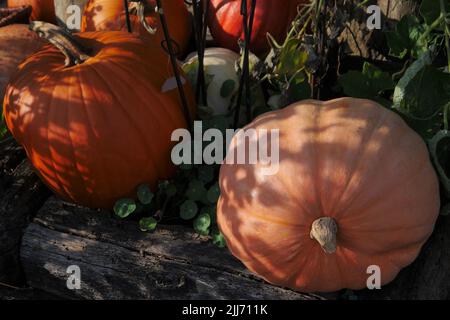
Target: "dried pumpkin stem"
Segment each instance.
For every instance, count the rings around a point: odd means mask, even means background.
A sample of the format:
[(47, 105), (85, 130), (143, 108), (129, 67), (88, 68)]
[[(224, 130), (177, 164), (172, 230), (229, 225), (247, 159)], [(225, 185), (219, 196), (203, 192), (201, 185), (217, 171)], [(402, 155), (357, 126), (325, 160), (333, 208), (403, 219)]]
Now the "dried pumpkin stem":
[(148, 32), (152, 35), (156, 33), (157, 29), (150, 26), (147, 22), (146, 17), (149, 13), (154, 12), (156, 8), (152, 6), (146, 1), (140, 1), (136, 2), (132, 2), (129, 7), (131, 15), (132, 14), (137, 15), (141, 24), (146, 30)]
[(65, 67), (69, 67), (74, 65), (81, 64), (91, 57), (87, 54), (88, 49), (84, 48), (75, 38), (71, 33), (55, 25), (48, 23), (40, 21), (35, 21), (30, 23), (29, 29), (37, 33), (38, 36), (48, 41), (60, 50), (66, 57), (65, 62)]
[(329, 254), (335, 253), (336, 249), (336, 238), (338, 229), (336, 221), (332, 218), (328, 217), (323, 217), (314, 221), (311, 227), (310, 235), (311, 239), (315, 239), (321, 246), (324, 251)]

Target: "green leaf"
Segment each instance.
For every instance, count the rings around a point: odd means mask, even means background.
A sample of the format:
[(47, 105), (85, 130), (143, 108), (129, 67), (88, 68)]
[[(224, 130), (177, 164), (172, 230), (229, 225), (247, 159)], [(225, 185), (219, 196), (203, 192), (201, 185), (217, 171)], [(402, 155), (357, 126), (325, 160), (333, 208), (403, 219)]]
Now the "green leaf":
[(443, 130), (440, 131), (430, 140), (429, 145), (430, 152), (437, 172), (441, 182), (447, 195), (450, 199), (450, 131)]
[(216, 232), (212, 234), (212, 243), (221, 248), (225, 248), (226, 246), (226, 242), (224, 237), (222, 233), (218, 232)]
[(147, 205), (151, 203), (154, 197), (154, 195), (151, 191), (149, 186), (147, 185), (140, 185), (137, 190), (137, 195), (138, 199), (142, 204)]
[(440, 211), (440, 214), (443, 216), (449, 216), (450, 214), (450, 203), (448, 203), (442, 207)]
[(220, 93), (221, 97), (226, 98), (230, 96), (231, 96), (235, 89), (236, 85), (235, 81), (231, 79), (227, 79), (229, 80), (224, 81), (221, 87)]
[(211, 218), (211, 223), (216, 223), (216, 215), (217, 217), (216, 210), (216, 206), (214, 205), (212, 206), (208, 205), (210, 206), (205, 206), (200, 209), (200, 213), (198, 214), (208, 214)]
[(389, 73), (383, 71), (369, 63), (364, 63), (362, 72), (356, 71), (351, 71), (341, 76), (338, 82), (343, 88), (345, 94), (352, 97), (359, 98), (376, 100), (378, 102), (386, 106), (390, 104), (382, 99), (378, 96), (384, 91), (394, 89), (394, 84)]
[[(441, 10), (439, 0), (423, 0), (420, 7), (420, 12), (425, 21), (428, 26), (432, 25), (440, 16), (441, 14)], [(444, 5), (446, 9), (447, 13), (450, 13), (450, 0), (444, 0)]]
[(180, 217), (185, 220), (189, 220), (193, 219), (196, 215), (198, 211), (198, 207), (195, 201), (190, 200), (186, 200), (180, 207)]
[(428, 50), (428, 39), (420, 39), (425, 32), (424, 26), (420, 24), (418, 18), (412, 15), (406, 15), (397, 23), (395, 31), (386, 32), (387, 41), (391, 51), (391, 54), (400, 58), (404, 57), (409, 53), (416, 58)]
[(288, 100), (286, 96), (282, 94), (275, 94), (270, 97), (267, 103), (269, 107), (273, 110), (276, 110), (281, 109), (285, 107), (289, 104)]
[(144, 217), (146, 218), (142, 218), (139, 222), (139, 225), (140, 229), (144, 232), (148, 231), (152, 231), (156, 229), (157, 225), (157, 220), (152, 217)]
[(215, 170), (214, 166), (206, 166), (206, 165), (198, 168), (198, 178), (201, 182), (205, 183), (209, 183), (210, 182), (214, 179), (215, 175)]
[(170, 198), (175, 196), (177, 193), (177, 189), (175, 185), (171, 183), (166, 187), (166, 188), (165, 192), (166, 196)]
[(0, 131), (0, 140), (3, 140), (9, 132), (5, 121), (3, 111), (1, 114)]
[(277, 65), (276, 72), (281, 75), (285, 75), (289, 78), (295, 74), (298, 71), (304, 68), (306, 63), (308, 59), (308, 55), (307, 51), (303, 50), (301, 46), (301, 39), (291, 38), (285, 45), (282, 49), (279, 59), (279, 64)]
[(311, 97), (311, 89), (310, 85), (307, 80), (306, 82), (306, 78), (305, 74), (301, 73), (300, 74), (293, 78), (289, 84), (288, 91), (287, 89), (288, 104), (291, 104), (295, 102), (307, 99)]
[(211, 203), (217, 203), (218, 200), (220, 196), (220, 188), (218, 183), (216, 183), (208, 190), (207, 195), (207, 200)]
[(200, 214), (194, 221), (194, 228), (196, 232), (202, 235), (207, 235), (209, 232), (209, 228), (211, 224), (211, 217), (207, 214)]
[(209, 129), (217, 129), (221, 131), (223, 133), (225, 133), (227, 129), (231, 127), (231, 123), (230, 119), (225, 116), (221, 115), (217, 115), (219, 116), (214, 116), (203, 121), (203, 130), (205, 131)]
[(119, 217), (123, 219), (127, 217), (132, 214), (136, 210), (137, 206), (134, 200), (126, 198), (127, 199), (121, 199), (116, 202), (113, 209), (115, 214)]
[(432, 59), (431, 53), (427, 53), (409, 67), (399, 82), (394, 92), (393, 103), (393, 108), (400, 112), (404, 117), (408, 124), (424, 138), (429, 139), (433, 137), (441, 128), (442, 124), (442, 112), (445, 106), (450, 100), (450, 74), (440, 71), (431, 65)]
[(195, 201), (201, 201), (206, 193), (207, 191), (205, 187), (204, 188), (204, 183), (199, 180), (194, 180), (189, 183), (189, 185), (185, 195), (189, 199)]

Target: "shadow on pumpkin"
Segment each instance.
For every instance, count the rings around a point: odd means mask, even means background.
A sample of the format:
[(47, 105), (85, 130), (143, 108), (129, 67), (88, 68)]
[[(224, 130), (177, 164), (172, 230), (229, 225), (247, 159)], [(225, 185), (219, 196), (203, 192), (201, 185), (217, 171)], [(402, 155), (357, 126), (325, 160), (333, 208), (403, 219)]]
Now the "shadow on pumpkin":
[[(158, 53), (154, 50), (156, 61), (167, 61), (167, 65), (148, 63), (147, 56), (141, 53), (139, 57), (147, 60), (133, 60), (133, 50), (142, 50), (140, 41), (119, 43), (107, 47), (110, 52), (118, 49), (114, 59), (106, 61), (96, 59), (88, 60), (82, 67), (74, 66), (72, 72), (68, 74), (62, 69), (64, 58), (56, 49), (40, 52), (30, 57), (13, 79), (9, 88), (8, 114), (10, 119), (9, 126), (17, 140), (24, 145), (28, 155), (39, 174), (50, 188), (66, 199), (82, 203), (92, 207), (97, 198), (103, 199), (99, 206), (111, 208), (115, 201), (126, 196), (134, 196), (136, 187), (143, 183), (150, 183), (154, 188), (158, 179), (168, 178), (175, 170), (170, 160), (171, 136), (173, 129), (184, 127), (185, 121), (180, 111), (178, 93), (175, 89), (165, 93), (160, 92), (164, 82), (173, 76), (168, 58), (158, 49)], [(95, 56), (102, 46), (94, 40), (82, 40), (95, 50), (90, 55)]]
[[(383, 115), (372, 119), (364, 115), (365, 110), (348, 112), (343, 108), (331, 125), (318, 125), (314, 123), (292, 129), (293, 122), (286, 124), (288, 132), (280, 128), (280, 172), (275, 176), (262, 177), (259, 171), (250, 165), (223, 165), (221, 172), (221, 182), (222, 198), (219, 202), (218, 211), (221, 228), (226, 237), (229, 248), (249, 269), (274, 284), (295, 286), (301, 290), (305, 284), (316, 286), (320, 283), (331, 283), (336, 288), (354, 288), (354, 282), (367, 283), (367, 266), (378, 265), (383, 270), (389, 270), (389, 278), (396, 274), (417, 256), (423, 243), (414, 241), (428, 238), (432, 215), (419, 218), (410, 226), (403, 225), (404, 219), (385, 221), (386, 215), (375, 214), (395, 209), (407, 213), (416, 198), (398, 186), (400, 180), (403, 185), (415, 185), (419, 189), (435, 188), (433, 184), (419, 180), (421, 175), (408, 175), (409, 170), (400, 170), (400, 175), (395, 172), (411, 160), (406, 152), (399, 153), (392, 157), (392, 151), (402, 143), (402, 137), (385, 125)], [(338, 222), (338, 251), (336, 255), (326, 255), (316, 241), (310, 239), (310, 231), (313, 221), (324, 216), (334, 217)], [(274, 118), (282, 123), (295, 115), (293, 111), (287, 109), (277, 114), (273, 113), (256, 120), (252, 128), (271, 128)], [(349, 134), (349, 141), (342, 142), (342, 136), (334, 139), (332, 132), (348, 128), (347, 121), (360, 122), (360, 129)], [(426, 152), (414, 168), (419, 174), (428, 161)], [(289, 139), (292, 135), (312, 137), (299, 143)], [(427, 211), (426, 204), (419, 203), (421, 212)], [(387, 179), (395, 174), (396, 180)], [(358, 130), (363, 132), (359, 139)], [(385, 163), (392, 163), (385, 169)]]

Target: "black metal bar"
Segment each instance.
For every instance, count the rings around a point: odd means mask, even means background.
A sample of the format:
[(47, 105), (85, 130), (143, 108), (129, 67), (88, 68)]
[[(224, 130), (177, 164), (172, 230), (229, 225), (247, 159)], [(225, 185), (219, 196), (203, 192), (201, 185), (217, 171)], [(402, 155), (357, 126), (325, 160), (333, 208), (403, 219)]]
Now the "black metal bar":
[(239, 122), (242, 98), (243, 93), (245, 85), (246, 95), (246, 116), (248, 123), (251, 119), (251, 88), (249, 70), (249, 58), (250, 52), (251, 38), (253, 26), (254, 15), (256, 4), (256, 0), (252, 0), (251, 5), (250, 20), (248, 15), (247, 0), (242, 0), (241, 5), (241, 14), (243, 17), (244, 43), (244, 56), (242, 69), (242, 73), (239, 85), (237, 100), (235, 111), (234, 126), (237, 127)]
[(178, 67), (177, 60), (172, 44), (172, 40), (170, 37), (169, 31), (161, 0), (156, 0), (159, 15), (164, 34), (165, 40), (167, 47), (170, 59), (174, 74), (177, 84), (183, 112), (189, 130), (192, 132), (193, 127), (192, 118), (190, 113), (188, 104), (182, 81), (180, 75)]
[(130, 18), (129, 8), (128, 5), (128, 0), (123, 0), (124, 2), (124, 7), (126, 18), (126, 23), (128, 32), (130, 33), (132, 32), (132, 28)]
[(250, 72), (249, 59), (251, 42), (251, 38), (252, 34), (254, 17), (256, 2), (256, 0), (251, 0), (251, 8), (246, 37), (245, 53), (245, 57), (246, 61), (245, 61), (247, 73), (246, 72), (245, 82), (246, 90), (245, 88), (246, 100), (246, 110), (247, 122), (250, 122), (252, 117), (251, 110), (251, 93)]
[[(203, 0), (193, 0), (194, 26), (194, 30), (196, 42), (197, 49), (198, 63), (199, 64), (197, 76), (196, 99), (200, 104), (207, 105), (207, 95), (205, 79), (204, 68), (204, 57), (205, 47), (206, 31), (204, 32), (206, 25), (205, 16), (203, 8), (204, 5)], [(205, 36), (202, 34), (205, 33)]]

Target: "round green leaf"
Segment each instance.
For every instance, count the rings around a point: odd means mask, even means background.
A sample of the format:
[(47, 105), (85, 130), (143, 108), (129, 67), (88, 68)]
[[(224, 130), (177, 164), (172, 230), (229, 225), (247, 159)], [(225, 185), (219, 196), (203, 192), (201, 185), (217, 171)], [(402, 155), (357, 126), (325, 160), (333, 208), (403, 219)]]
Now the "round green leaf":
[(194, 227), (195, 231), (202, 235), (206, 232), (208, 231), (209, 227), (211, 224), (211, 219), (209, 215), (209, 214), (204, 213), (197, 216), (197, 217), (194, 221)]
[(208, 190), (207, 194), (207, 198), (210, 203), (216, 203), (218, 200), (220, 196), (220, 189), (218, 183), (216, 183)]
[(113, 209), (115, 214), (119, 217), (123, 219), (127, 217), (131, 214), (136, 211), (137, 206), (134, 200), (132, 199), (124, 198), (126, 199), (121, 199), (116, 202)]
[(140, 229), (145, 232), (146, 231), (154, 231), (157, 225), (157, 220), (152, 217), (144, 217), (146, 218), (142, 218), (139, 222)]
[(198, 168), (198, 179), (204, 183), (208, 183), (212, 181), (214, 178), (214, 167), (212, 166), (202, 166)]
[(223, 237), (222, 233), (218, 232), (214, 232), (212, 235), (212, 243), (221, 248), (225, 248), (226, 246), (225, 238)]
[(211, 223), (214, 224), (216, 223), (217, 217), (216, 210), (217, 210), (215, 205), (211, 206), (209, 205), (201, 208), (200, 213), (201, 214), (208, 214), (211, 218)]
[(173, 184), (169, 184), (166, 189), (165, 194), (166, 192), (167, 197), (174, 197), (177, 193), (177, 189), (175, 185)]
[(147, 185), (140, 185), (137, 190), (137, 193), (138, 199), (142, 204), (147, 205), (151, 203), (154, 197), (154, 195), (151, 191), (149, 186)]
[(193, 219), (196, 215), (198, 211), (198, 207), (195, 201), (190, 200), (186, 200), (180, 207), (180, 217), (185, 220), (189, 220)]
[(204, 196), (207, 192), (204, 186), (203, 182), (202, 182), (198, 180), (194, 180), (189, 183), (189, 184), (188, 188), (186, 192), (186, 197), (191, 200), (196, 201), (201, 201)]

